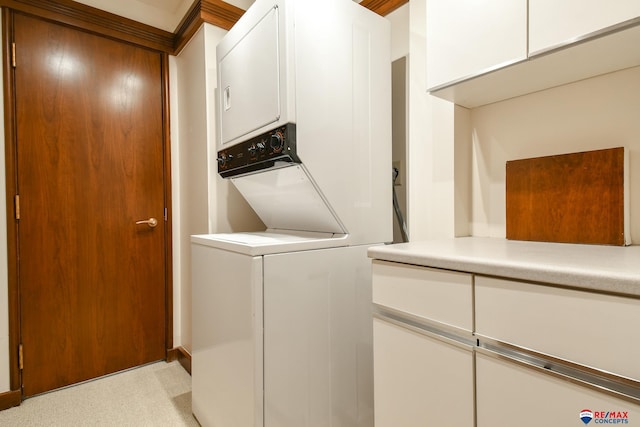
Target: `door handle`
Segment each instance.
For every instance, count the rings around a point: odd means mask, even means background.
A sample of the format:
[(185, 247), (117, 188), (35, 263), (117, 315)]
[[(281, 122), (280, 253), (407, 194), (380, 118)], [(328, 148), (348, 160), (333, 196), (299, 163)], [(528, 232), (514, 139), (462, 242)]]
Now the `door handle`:
[(230, 97), (230, 86), (227, 86), (224, 90), (223, 94), (224, 106), (224, 110), (227, 111), (231, 108)]
[(136, 221), (135, 225), (146, 224), (151, 228), (153, 228), (157, 226), (158, 224), (158, 220), (155, 218), (152, 217), (146, 220), (142, 220)]

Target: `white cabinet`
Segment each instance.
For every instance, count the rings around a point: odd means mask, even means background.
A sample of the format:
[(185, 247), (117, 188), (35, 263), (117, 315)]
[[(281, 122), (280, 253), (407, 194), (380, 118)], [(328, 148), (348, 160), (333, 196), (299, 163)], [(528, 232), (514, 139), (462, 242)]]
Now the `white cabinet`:
[(640, 0), (618, 0), (614, 1), (592, 0), (529, 0), (529, 51), (531, 55), (572, 42), (637, 18), (640, 16)]
[(434, 335), (429, 335), (415, 331), (403, 326), (379, 319), (374, 319), (374, 377), (375, 427), (414, 427), (430, 425), (437, 426), (473, 426), (473, 347), (452, 341), (448, 342)]
[(428, 0), (426, 5), (427, 33), (426, 39), (427, 49), (427, 87), (432, 88), (455, 81), (477, 75), (507, 64), (526, 59), (527, 53), (527, 2), (523, 0), (495, 0), (491, 1), (461, 0), (456, 1), (444, 0)]
[(375, 427), (417, 426), (434, 425), (473, 426), (474, 422), (474, 348), (472, 336), (472, 275), (468, 274), (373, 260), (374, 343), (374, 381)]
[(611, 3), (600, 0), (499, 0), (488, 2), (469, 0), (448, 1), (444, 0), (427, 0), (426, 59), (427, 89), (433, 95), (468, 108), (472, 108), (640, 65), (640, 0), (617, 0)]
[[(476, 354), (477, 420), (476, 427), (511, 427), (515, 425), (521, 427), (597, 425), (601, 424), (636, 425), (640, 420), (640, 405), (610, 394), (601, 392), (587, 386), (568, 381), (541, 368), (534, 368), (503, 358), (492, 356), (490, 352), (478, 350)], [(586, 423), (591, 416), (593, 422)], [(582, 416), (586, 417), (584, 421), (580, 421)]]
[(581, 290), (572, 288), (385, 261), (375, 259), (373, 263), (374, 359), (374, 391), (376, 427), (442, 425), (467, 427), (554, 426), (582, 425), (591, 415), (594, 424), (637, 424), (640, 420), (640, 350), (635, 329), (640, 323), (640, 298)]

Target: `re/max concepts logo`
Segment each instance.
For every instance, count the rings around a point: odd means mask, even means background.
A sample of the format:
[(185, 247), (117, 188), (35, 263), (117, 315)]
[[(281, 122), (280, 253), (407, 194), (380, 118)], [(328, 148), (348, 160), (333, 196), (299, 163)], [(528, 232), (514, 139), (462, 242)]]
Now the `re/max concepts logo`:
[(596, 424), (628, 424), (629, 420), (628, 411), (592, 411), (588, 409), (583, 409), (580, 413), (579, 417), (583, 422), (586, 425), (592, 421)]

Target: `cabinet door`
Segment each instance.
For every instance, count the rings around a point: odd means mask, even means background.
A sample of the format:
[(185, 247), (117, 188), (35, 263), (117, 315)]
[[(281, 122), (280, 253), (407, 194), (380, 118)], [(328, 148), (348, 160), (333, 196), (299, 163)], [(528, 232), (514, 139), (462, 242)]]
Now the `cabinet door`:
[(636, 425), (640, 420), (640, 405), (591, 388), (573, 383), (550, 374), (520, 365), (507, 359), (491, 357), (478, 351), (476, 355), (476, 373), (477, 427), (511, 427), (515, 425), (522, 427), (557, 426), (578, 426), (588, 424), (590, 416), (594, 422), (589, 425), (605, 424), (628, 425)]
[(601, 0), (529, 0), (529, 52), (532, 54), (575, 41), (581, 38), (640, 16), (640, 0), (618, 0), (609, 2)]
[(418, 333), (380, 319), (374, 319), (374, 375), (375, 427), (452, 426), (474, 426), (473, 393), (473, 352), (471, 347), (461, 344), (447, 342)]
[(464, 0), (429, 0), (426, 5), (427, 23), (426, 35), (427, 57), (427, 88), (432, 88), (480, 74), (527, 57), (527, 0), (494, 0), (490, 1)]

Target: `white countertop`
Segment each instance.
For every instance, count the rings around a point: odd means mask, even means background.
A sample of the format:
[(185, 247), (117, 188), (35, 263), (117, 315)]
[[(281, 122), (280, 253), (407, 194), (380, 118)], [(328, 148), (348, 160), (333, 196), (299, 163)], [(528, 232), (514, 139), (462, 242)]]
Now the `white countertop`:
[(369, 257), (382, 260), (496, 276), (610, 292), (629, 295), (640, 296), (640, 245), (626, 247), (518, 241), (496, 238), (462, 237), (449, 239), (423, 241), (373, 247), (368, 250)]

